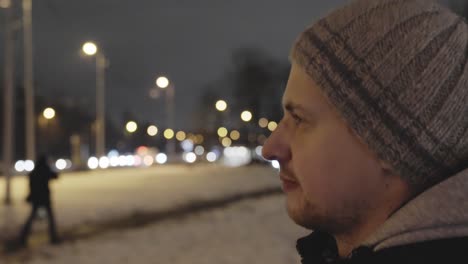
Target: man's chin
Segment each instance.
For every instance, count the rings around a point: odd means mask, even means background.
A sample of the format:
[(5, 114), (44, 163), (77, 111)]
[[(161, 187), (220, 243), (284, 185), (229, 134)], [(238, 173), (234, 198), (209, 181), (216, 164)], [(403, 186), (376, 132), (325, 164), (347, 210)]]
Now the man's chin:
[(322, 226), (323, 223), (319, 223), (319, 216), (314, 215), (313, 211), (315, 210), (306, 206), (304, 201), (295, 196), (290, 193), (287, 195), (286, 202), (287, 212), (290, 219), (298, 225), (307, 229), (311, 230), (315, 229), (319, 226)]

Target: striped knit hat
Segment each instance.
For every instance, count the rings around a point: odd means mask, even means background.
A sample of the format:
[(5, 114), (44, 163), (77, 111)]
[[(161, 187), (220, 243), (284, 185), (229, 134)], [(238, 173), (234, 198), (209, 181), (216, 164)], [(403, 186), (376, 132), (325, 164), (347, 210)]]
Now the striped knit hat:
[(417, 191), (422, 191), (468, 167), (468, 27), (464, 20), (436, 3), (425, 0), (357, 0), (344, 7), (333, 12), (313, 25), (300, 35), (291, 52), (291, 58), (303, 68), (321, 88), (326, 96), (354, 131), (381, 159), (386, 161)]

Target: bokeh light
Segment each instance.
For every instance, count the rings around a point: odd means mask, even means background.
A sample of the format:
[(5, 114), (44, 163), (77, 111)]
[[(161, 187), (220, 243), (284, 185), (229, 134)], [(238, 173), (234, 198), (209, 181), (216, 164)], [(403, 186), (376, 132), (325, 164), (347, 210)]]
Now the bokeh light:
[(241, 114), (241, 119), (245, 122), (249, 122), (252, 118), (252, 114), (251, 112), (246, 110), (247, 111), (243, 111)]
[(172, 139), (174, 136), (174, 132), (173, 130), (168, 128), (168, 130), (167, 128), (164, 132), (164, 137), (167, 139)]
[(126, 130), (130, 133), (132, 133), (136, 132), (136, 131), (138, 127), (139, 126), (135, 123), (137, 122), (132, 121), (128, 121), (130, 122), (127, 122), (126, 126)]

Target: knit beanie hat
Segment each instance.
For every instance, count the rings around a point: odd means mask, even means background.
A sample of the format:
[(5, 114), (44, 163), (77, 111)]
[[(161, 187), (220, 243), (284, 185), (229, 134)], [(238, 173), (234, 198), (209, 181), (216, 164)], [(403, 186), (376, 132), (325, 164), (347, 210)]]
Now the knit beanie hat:
[(438, 4), (427, 0), (355, 0), (348, 5), (333, 12), (313, 25), (300, 35), (292, 49), (291, 59), (302, 67), (319, 86), (357, 136), (373, 150), (379, 158), (390, 163), (395, 171), (416, 191), (422, 191), (468, 167), (468, 27), (464, 20)]

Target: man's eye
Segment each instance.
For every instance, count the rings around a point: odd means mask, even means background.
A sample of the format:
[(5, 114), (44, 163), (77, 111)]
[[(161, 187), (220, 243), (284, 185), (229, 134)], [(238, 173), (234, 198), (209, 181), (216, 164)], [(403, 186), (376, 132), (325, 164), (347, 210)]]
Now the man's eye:
[(298, 115), (292, 114), (292, 116), (294, 120), (297, 124), (301, 123), (303, 121), (302, 118), (301, 119)]

